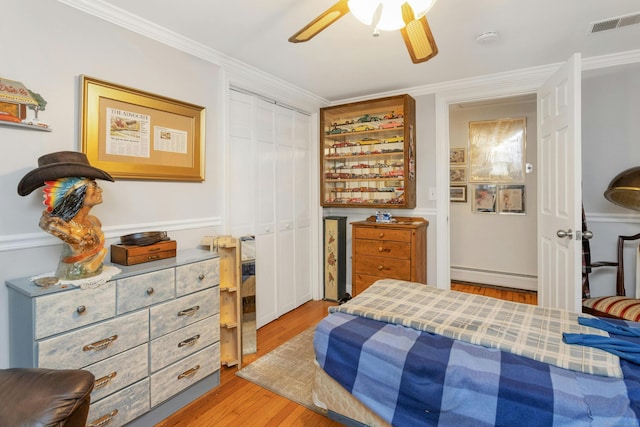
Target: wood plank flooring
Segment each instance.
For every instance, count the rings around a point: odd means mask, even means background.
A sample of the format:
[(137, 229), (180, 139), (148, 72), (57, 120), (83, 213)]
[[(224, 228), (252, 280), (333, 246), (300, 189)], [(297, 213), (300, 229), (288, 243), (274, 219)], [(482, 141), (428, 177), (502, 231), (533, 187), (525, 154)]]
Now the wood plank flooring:
[[(241, 378), (235, 375), (238, 369), (221, 367), (221, 385), (156, 425), (156, 427), (194, 427), (225, 426), (232, 427), (249, 426), (253, 427), (274, 426), (336, 427), (342, 425), (319, 414)], [(326, 316), (328, 307), (336, 303), (324, 301), (311, 301), (259, 329), (257, 333), (258, 350), (257, 354), (245, 356), (243, 362), (245, 366), (297, 335)], [(536, 293), (467, 283), (452, 283), (453, 290), (485, 295), (507, 300), (532, 304), (537, 304)]]

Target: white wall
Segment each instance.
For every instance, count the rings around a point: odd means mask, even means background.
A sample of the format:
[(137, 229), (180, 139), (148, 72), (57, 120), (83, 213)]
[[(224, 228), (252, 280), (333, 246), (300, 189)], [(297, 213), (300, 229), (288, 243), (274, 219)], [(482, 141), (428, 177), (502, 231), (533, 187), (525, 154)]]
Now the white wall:
[[(632, 235), (640, 232), (640, 221), (638, 213), (612, 204), (604, 198), (603, 193), (614, 176), (626, 169), (640, 165), (640, 122), (638, 114), (640, 110), (640, 65), (632, 64), (583, 73), (582, 87), (583, 200), (588, 226), (594, 235), (590, 242), (593, 261), (616, 261), (617, 235)], [(615, 268), (599, 268), (590, 276), (592, 296), (611, 295), (615, 290)], [(625, 268), (627, 295), (635, 295), (635, 276), (636, 268), (633, 250), (628, 249), (626, 253)]]
[[(435, 188), (436, 176), (435, 169), (435, 99), (433, 94), (413, 96), (411, 91), (406, 91), (415, 98), (416, 104), (416, 209), (387, 209), (393, 216), (401, 216), (422, 217), (429, 221), (429, 225), (427, 229), (427, 250), (426, 259), (422, 261), (427, 264), (427, 284), (435, 284), (436, 274), (435, 250), (436, 246), (436, 224), (435, 207), (436, 201), (429, 198), (429, 188)], [(347, 216), (347, 222), (347, 267), (346, 272), (347, 292), (351, 293), (352, 283), (351, 257), (352, 249), (351, 222), (360, 221), (376, 213), (376, 209), (366, 208), (327, 208), (323, 210), (323, 216)]]
[(46, 1), (3, 2), (0, 26), (0, 39), (12, 41), (3, 45), (2, 78), (20, 81), (47, 100), (46, 110), (39, 114), (40, 119), (50, 124), (53, 132), (41, 132), (0, 126), (0, 142), (3, 154), (0, 158), (0, 198), (3, 202), (0, 217), (0, 307), (0, 367), (8, 367), (8, 318), (6, 280), (55, 270), (60, 250), (58, 241), (37, 228), (42, 206), (42, 193), (39, 189), (26, 197), (17, 196), (17, 184), (24, 174), (37, 166), (37, 158), (44, 154), (61, 150), (81, 151), (78, 138), (79, 120), (79, 75), (83, 74), (206, 107), (206, 181), (202, 183), (143, 181), (121, 181), (101, 183), (104, 202), (92, 211), (102, 221), (109, 245), (117, 241), (119, 236), (128, 231), (153, 227), (168, 231), (181, 248), (197, 246), (201, 235), (215, 233), (222, 221), (224, 187), (222, 183), (223, 172), (219, 114), (224, 96), (219, 67), (77, 11), (58, 2)]
[(450, 207), (450, 247), (451, 279), (457, 280), (536, 290), (537, 260), (537, 219), (536, 182), (537, 178), (536, 145), (536, 103), (535, 96), (526, 98), (505, 99), (488, 102), (465, 104), (461, 108), (458, 103), (450, 107), (449, 128), (449, 137), (450, 147), (465, 147), (468, 151), (469, 122), (526, 117), (526, 142), (525, 162), (530, 163), (534, 166), (533, 172), (525, 175), (525, 205), (526, 213), (522, 215), (477, 213), (472, 211), (473, 191), (473, 184), (467, 182), (467, 202), (451, 202)]

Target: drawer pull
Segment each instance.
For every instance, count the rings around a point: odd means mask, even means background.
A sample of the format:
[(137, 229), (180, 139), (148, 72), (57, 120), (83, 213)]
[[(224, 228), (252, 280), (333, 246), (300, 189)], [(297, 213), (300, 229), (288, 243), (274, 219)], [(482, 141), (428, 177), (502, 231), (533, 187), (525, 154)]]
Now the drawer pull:
[(79, 314), (83, 314), (86, 310), (86, 306), (82, 305), (81, 305), (76, 308), (76, 312)]
[(149, 261), (160, 259), (160, 255), (159, 254), (157, 255), (149, 255), (148, 258)]
[(148, 295), (152, 295), (154, 292), (154, 288), (152, 287), (148, 287), (150, 288), (147, 288), (146, 292)]
[(107, 338), (96, 342), (91, 344), (86, 345), (83, 347), (83, 351), (87, 351), (94, 350), (98, 351), (106, 348), (114, 341), (118, 338), (118, 335), (114, 335), (112, 336)]
[(384, 266), (382, 265), (380, 265), (376, 268), (380, 271), (384, 270)]
[(195, 375), (200, 368), (200, 365), (196, 365), (195, 367), (188, 370), (180, 374), (177, 378), (178, 380), (186, 378), (189, 378)]
[(94, 390), (96, 390), (104, 387), (108, 385), (111, 381), (111, 380), (117, 376), (117, 372), (113, 372), (109, 374), (94, 381)]
[(379, 234), (379, 238), (383, 238), (384, 236), (384, 232), (380, 232)]
[(177, 314), (179, 317), (184, 316), (193, 316), (200, 308), (200, 306), (195, 306), (181, 311)]
[(391, 251), (391, 250), (392, 249), (388, 248), (379, 247), (378, 250), (378, 252), (383, 253), (381, 252), (385, 252), (387, 253)]
[(163, 248), (159, 247), (155, 247), (157, 248), (152, 248), (147, 251), (149, 252), (154, 252), (159, 251)]
[(181, 347), (188, 346), (192, 346), (196, 344), (200, 337), (200, 335), (198, 334), (181, 342), (178, 345), (179, 349)]
[(87, 427), (100, 427), (109, 424), (112, 420), (118, 413), (118, 409), (115, 409), (108, 414), (107, 414), (95, 420), (88, 424), (87, 423)]
[(198, 277), (198, 278), (200, 281), (204, 280), (205, 276), (205, 275), (201, 273)]

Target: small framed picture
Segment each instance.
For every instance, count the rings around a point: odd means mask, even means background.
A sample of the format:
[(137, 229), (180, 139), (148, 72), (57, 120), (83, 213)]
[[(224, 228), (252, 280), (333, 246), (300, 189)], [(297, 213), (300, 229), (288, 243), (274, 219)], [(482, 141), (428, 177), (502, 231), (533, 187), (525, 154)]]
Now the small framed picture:
[(467, 171), (466, 167), (450, 167), (450, 183), (453, 184), (466, 184), (467, 180)]
[(467, 186), (465, 185), (463, 186), (450, 186), (450, 202), (467, 202)]
[(497, 184), (479, 184), (474, 186), (473, 198), (474, 197), (472, 208), (474, 212), (483, 213), (496, 213), (497, 189)]
[(450, 148), (450, 164), (453, 165), (461, 165), (466, 164), (466, 148), (462, 147), (457, 147), (453, 148)]
[(500, 214), (516, 214), (525, 215), (525, 185), (500, 185), (498, 188), (498, 206)]

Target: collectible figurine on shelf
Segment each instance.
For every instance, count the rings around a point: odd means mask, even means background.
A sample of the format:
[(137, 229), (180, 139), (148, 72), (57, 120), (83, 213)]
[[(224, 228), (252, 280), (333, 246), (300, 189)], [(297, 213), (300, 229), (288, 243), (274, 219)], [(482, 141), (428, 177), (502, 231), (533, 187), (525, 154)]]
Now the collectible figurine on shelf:
[(27, 173), (18, 184), (18, 195), (25, 196), (44, 185), (44, 199), (43, 203), (46, 207), (42, 214), (39, 224), (40, 228), (63, 241), (64, 245), (56, 273), (57, 278), (63, 280), (74, 280), (92, 277), (101, 274), (107, 250), (104, 246), (104, 237), (99, 219), (90, 214), (92, 207), (102, 202), (102, 190), (94, 179), (115, 181), (108, 173), (90, 165), (85, 154), (71, 151), (62, 151), (48, 154), (38, 158), (38, 168)]

